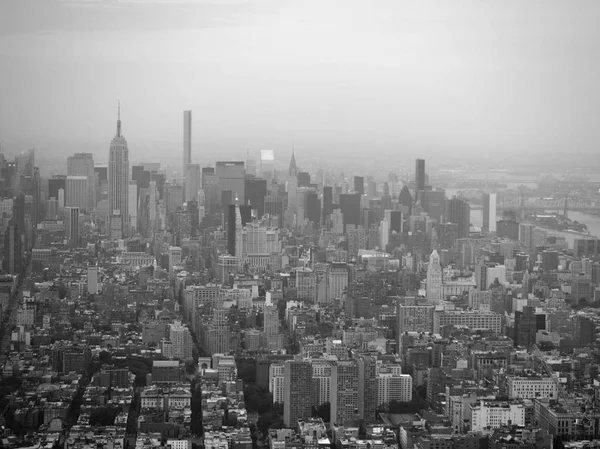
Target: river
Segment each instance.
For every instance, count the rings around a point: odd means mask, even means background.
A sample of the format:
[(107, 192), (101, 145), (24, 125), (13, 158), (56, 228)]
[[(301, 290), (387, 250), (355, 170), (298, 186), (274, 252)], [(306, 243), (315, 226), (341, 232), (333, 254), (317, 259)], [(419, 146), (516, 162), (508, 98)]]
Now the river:
[[(586, 213), (575, 211), (571, 211), (568, 213), (570, 220), (577, 221), (586, 225), (591, 235), (596, 237), (600, 237), (600, 216), (593, 215)], [(551, 230), (547, 230), (549, 235), (555, 235), (564, 236), (569, 248), (573, 249), (574, 240), (578, 238), (582, 238), (582, 236), (577, 234)], [(473, 226), (480, 227), (482, 226), (483, 216), (482, 209), (471, 209), (471, 223)], [(500, 212), (497, 219), (501, 219), (501, 214)]]

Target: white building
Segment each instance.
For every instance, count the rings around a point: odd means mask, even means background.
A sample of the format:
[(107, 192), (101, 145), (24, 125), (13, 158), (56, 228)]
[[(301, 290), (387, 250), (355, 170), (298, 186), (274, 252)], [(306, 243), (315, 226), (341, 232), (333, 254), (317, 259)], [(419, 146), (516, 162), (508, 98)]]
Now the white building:
[(503, 265), (499, 265), (492, 267), (487, 267), (487, 283), (490, 284), (494, 283), (495, 279), (498, 279), (499, 283), (503, 286), (506, 282), (506, 267)]
[(89, 266), (87, 274), (87, 290), (89, 294), (98, 294), (98, 266)]
[(436, 310), (433, 315), (433, 332), (439, 334), (444, 326), (451, 325), (468, 328), (472, 330), (490, 330), (499, 336), (502, 332), (502, 322), (503, 316), (494, 312), (486, 311), (440, 310)]
[(534, 376), (529, 377), (509, 376), (507, 379), (507, 390), (509, 399), (526, 399), (545, 398), (556, 399), (558, 396), (558, 388), (555, 378)]
[(89, 211), (89, 202), (88, 179), (86, 176), (67, 176), (66, 183), (66, 207), (79, 207), (81, 212), (86, 213)]
[(347, 289), (348, 285), (348, 266), (344, 263), (331, 263), (328, 272), (327, 298), (329, 302), (335, 299), (342, 299), (344, 293)]
[(427, 272), (426, 288), (428, 301), (434, 304), (438, 304), (443, 299), (442, 292), (442, 268), (440, 262), (440, 256), (435, 249), (430, 256)]
[(410, 402), (412, 399), (412, 386), (413, 388), (412, 376), (405, 374), (396, 375), (389, 373), (382, 373), (377, 376), (377, 387), (378, 391), (377, 402), (377, 406), (388, 403), (392, 401), (405, 402)]
[(480, 401), (479, 404), (471, 406), (471, 430), (478, 432), (490, 428), (498, 428), (504, 425), (510, 424), (522, 427), (525, 425), (525, 406), (521, 403), (490, 401)]
[(188, 328), (179, 322), (175, 322), (169, 326), (169, 339), (173, 345), (173, 358), (186, 359), (192, 357), (192, 353), (193, 343), (191, 335)]
[(270, 365), (269, 370), (269, 390), (272, 394), (273, 398), (273, 403), (279, 403), (283, 404), (284, 400), (284, 364), (274, 364), (276, 363)]

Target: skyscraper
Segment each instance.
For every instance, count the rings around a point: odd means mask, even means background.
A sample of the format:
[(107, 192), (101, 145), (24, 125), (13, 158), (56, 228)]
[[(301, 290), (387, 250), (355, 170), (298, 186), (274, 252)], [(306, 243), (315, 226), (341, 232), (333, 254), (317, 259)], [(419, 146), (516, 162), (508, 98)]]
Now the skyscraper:
[(69, 245), (72, 246), (78, 246), (80, 237), (79, 221), (79, 217), (80, 209), (77, 207), (65, 207), (65, 221), (64, 225), (65, 229), (65, 235)]
[[(109, 198), (109, 215), (111, 218), (108, 223), (113, 223), (112, 216), (120, 215), (122, 221), (128, 219), (129, 213), (128, 203), (129, 175), (129, 163), (127, 142), (121, 132), (120, 107), (119, 105), (116, 136), (112, 140), (110, 145), (108, 175), (109, 186), (108, 190)], [(121, 229), (123, 230), (127, 228), (121, 222)]]
[(448, 200), (446, 209), (447, 215), (447, 221), (453, 223), (457, 223), (457, 238), (465, 238), (469, 237), (470, 221), (470, 205), (465, 201), (456, 197)]
[(277, 308), (273, 306), (266, 306), (264, 309), (263, 330), (266, 336), (274, 335), (278, 334), (279, 330), (279, 312)]
[[(93, 154), (89, 153), (77, 153), (67, 159), (67, 176), (83, 176), (87, 178), (87, 196), (88, 194), (87, 206), (84, 211), (88, 212), (95, 208), (96, 202), (96, 189)], [(67, 188), (67, 197), (69, 197), (69, 192)]]
[(415, 191), (421, 191), (425, 190), (425, 160), (421, 159), (416, 159), (415, 178)]
[(89, 198), (90, 200), (88, 185), (88, 176), (67, 176), (65, 205), (68, 207), (78, 207), (81, 212), (85, 213), (89, 212)]
[(231, 190), (233, 198), (237, 198), (241, 204), (245, 204), (245, 163), (242, 161), (218, 161), (216, 164), (216, 168), (215, 172), (219, 180), (220, 191)]
[(354, 192), (362, 196), (365, 192), (364, 191), (364, 177), (360, 176), (354, 176)]
[(136, 181), (130, 180), (128, 187), (128, 201), (130, 214), (129, 215), (129, 222), (131, 230), (131, 235), (133, 235), (137, 232), (138, 226), (138, 186)]
[(483, 203), (483, 231), (487, 233), (496, 233), (496, 193), (484, 193), (482, 197)]
[(191, 201), (197, 201), (198, 197), (198, 191), (202, 189), (201, 174), (201, 169), (199, 164), (191, 164), (191, 163), (186, 166), (184, 172), (185, 178), (184, 201), (188, 202)]
[(427, 272), (426, 288), (427, 290), (426, 294), (428, 301), (434, 304), (438, 304), (442, 299), (442, 268), (440, 262), (440, 256), (435, 249), (430, 256)]
[(4, 243), (3, 266), (4, 270), (10, 274), (18, 274), (21, 269), (21, 260), (22, 256), (21, 241), (21, 234), (17, 224), (13, 219), (4, 232)]
[(192, 113), (191, 109), (184, 112), (184, 127), (183, 158), (183, 171), (191, 162), (191, 148), (192, 132), (191, 127)]
[(330, 402), (331, 406), (330, 417), (332, 424), (344, 425), (345, 421), (357, 419), (359, 412), (359, 374), (358, 365), (356, 360), (343, 360), (332, 366)]

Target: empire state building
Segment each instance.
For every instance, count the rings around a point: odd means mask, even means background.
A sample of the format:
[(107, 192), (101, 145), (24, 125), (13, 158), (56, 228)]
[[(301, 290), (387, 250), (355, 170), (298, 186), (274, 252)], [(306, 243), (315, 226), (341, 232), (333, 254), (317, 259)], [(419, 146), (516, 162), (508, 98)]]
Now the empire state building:
[(126, 229), (129, 214), (128, 199), (129, 171), (129, 163), (127, 142), (121, 132), (120, 107), (119, 104), (116, 136), (112, 140), (110, 146), (108, 173), (108, 191), (109, 213), (109, 226), (111, 238), (122, 238)]

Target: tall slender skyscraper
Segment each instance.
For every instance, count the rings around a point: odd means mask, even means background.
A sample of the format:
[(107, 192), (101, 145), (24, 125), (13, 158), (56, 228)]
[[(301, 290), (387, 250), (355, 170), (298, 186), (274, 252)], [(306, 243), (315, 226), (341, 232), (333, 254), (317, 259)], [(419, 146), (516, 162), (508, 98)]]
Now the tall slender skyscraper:
[[(127, 221), (129, 214), (128, 201), (129, 179), (129, 163), (127, 142), (121, 132), (120, 107), (119, 104), (116, 136), (112, 139), (110, 147), (108, 173), (109, 215), (111, 218), (108, 223), (113, 223), (112, 217), (119, 215), (123, 221)], [(126, 223), (122, 223), (122, 229), (126, 230)]]
[(483, 193), (483, 231), (485, 232), (492, 233), (496, 232), (496, 193)]
[(192, 113), (191, 109), (184, 112), (184, 133), (183, 164), (183, 168), (184, 172), (188, 164), (191, 164), (191, 151), (192, 131), (191, 129)]
[(420, 191), (425, 190), (425, 160), (421, 159), (416, 159), (415, 182), (415, 190)]

